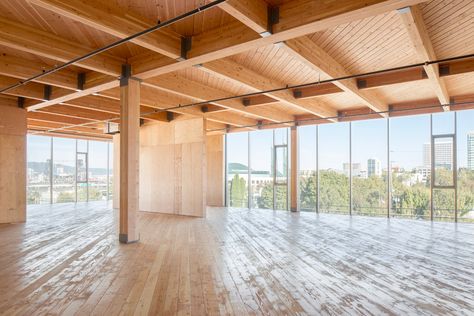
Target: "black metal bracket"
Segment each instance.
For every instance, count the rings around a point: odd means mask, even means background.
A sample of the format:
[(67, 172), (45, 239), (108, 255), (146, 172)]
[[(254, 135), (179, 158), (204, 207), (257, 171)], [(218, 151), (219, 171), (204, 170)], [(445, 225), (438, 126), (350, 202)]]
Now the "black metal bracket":
[(449, 64), (440, 64), (439, 67), (439, 74), (442, 76), (446, 76), (450, 74), (450, 68)]
[(43, 100), (49, 101), (51, 98), (52, 91), (52, 87), (49, 85), (45, 85), (44, 87)]
[(142, 126), (145, 124), (145, 120), (142, 118), (140, 118), (139, 121), (139, 125)]
[(86, 80), (86, 73), (78, 73), (77, 78), (77, 90), (84, 90), (84, 88)]
[(367, 87), (367, 81), (364, 79), (357, 79), (356, 81), (358, 89), (362, 89)]
[(120, 81), (120, 87), (128, 85), (128, 82), (131, 77), (132, 70), (130, 64), (123, 64), (122, 67)]
[(278, 23), (279, 23), (279, 7), (268, 7), (267, 12), (267, 31), (260, 33), (261, 36), (264, 37), (270, 36), (273, 32), (273, 26)]
[(174, 113), (172, 112), (167, 111), (166, 114), (166, 118), (168, 122), (172, 122), (170, 121), (174, 120)]
[(178, 61), (182, 61), (187, 59), (187, 53), (191, 50), (192, 44), (192, 37), (186, 36), (181, 38), (181, 51), (180, 56), (178, 59)]
[(296, 98), (301, 98), (302, 94), (302, 91), (300, 90), (293, 90), (293, 96)]
[(250, 106), (250, 99), (248, 98), (243, 98), (242, 101), (243, 105), (246, 106)]
[(262, 120), (258, 120), (257, 123), (257, 128), (260, 129), (261, 129), (263, 125), (263, 121)]
[(24, 108), (25, 106), (25, 98), (23, 97), (18, 97), (17, 102), (17, 106), (20, 108)]
[(231, 127), (230, 126), (229, 124), (226, 124), (226, 129), (225, 127), (226, 133), (230, 132)]
[(201, 112), (206, 113), (210, 110), (209, 109), (207, 105), (203, 105), (202, 107), (201, 105)]

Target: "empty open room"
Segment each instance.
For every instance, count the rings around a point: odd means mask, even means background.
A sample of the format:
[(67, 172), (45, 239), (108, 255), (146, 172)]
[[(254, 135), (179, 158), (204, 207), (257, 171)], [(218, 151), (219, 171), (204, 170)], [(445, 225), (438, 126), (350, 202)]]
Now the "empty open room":
[(469, 0), (153, 0), (1, 0), (0, 5), (0, 315), (463, 315), (472, 315), (474, 308), (474, 13), (474, 2)]

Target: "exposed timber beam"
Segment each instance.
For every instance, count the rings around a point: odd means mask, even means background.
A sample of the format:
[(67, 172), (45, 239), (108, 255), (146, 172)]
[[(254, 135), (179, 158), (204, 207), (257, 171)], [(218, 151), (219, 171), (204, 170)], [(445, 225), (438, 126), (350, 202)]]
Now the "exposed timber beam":
[[(417, 55), (421, 62), (433, 61), (437, 59), (426, 25), (425, 25), (421, 11), (418, 6), (411, 6), (398, 10), (401, 18), (413, 45)], [(424, 66), (425, 71), (436, 94), (441, 104), (448, 104), (450, 99), (444, 80), (440, 77), (439, 68), (435, 65), (429, 64)], [(449, 106), (445, 106), (444, 110), (449, 112)]]
[[(419, 3), (426, 0), (353, 0), (349, 1), (331, 0), (322, 2), (305, 0), (294, 0), (279, 6), (280, 17), (278, 23), (274, 24), (272, 30), (273, 34), (266, 37), (261, 37), (246, 26), (237, 21), (237, 25), (230, 23), (221, 28), (205, 32), (192, 38), (193, 44), (187, 55), (187, 59), (178, 62), (165, 56), (150, 56), (146, 58), (138, 56), (129, 60), (135, 70), (134, 75), (141, 79), (145, 79), (183, 69), (191, 66), (208, 62), (243, 52), (319, 31), (341, 24), (365, 18)], [(90, 88), (80, 92), (73, 93), (67, 97), (68, 100), (115, 87), (119, 84), (115, 81), (97, 85), (94, 89)], [(36, 105), (36, 109), (42, 107), (66, 101), (65, 97)], [(103, 23), (99, 20), (86, 25), (98, 28), (98, 23)], [(80, 19), (80, 13), (75, 17), (73, 11), (69, 18)], [(99, 29), (107, 31), (105, 27), (101, 24)], [(113, 15), (113, 12), (105, 12)]]
[[(199, 82), (190, 80), (178, 75), (172, 74), (166, 75), (147, 80), (146, 82), (159, 89), (163, 89), (168, 92), (173, 93), (179, 93), (185, 96), (190, 97), (199, 102), (204, 101), (231, 96), (232, 94), (216, 88), (214, 88)], [(241, 101), (237, 99), (229, 100), (216, 102), (215, 104), (223, 107), (231, 109), (240, 113), (255, 116), (277, 122), (291, 121), (294, 118), (290, 115), (277, 110), (270, 108), (246, 107)]]
[[(283, 87), (286, 85), (273, 79), (270, 79), (227, 58), (227, 59), (218, 60), (204, 64), (202, 69), (216, 75), (221, 75), (227, 78), (232, 78), (232, 81), (242, 84), (256, 92)], [(264, 93), (269, 97), (273, 98), (287, 105), (300, 111), (304, 111), (316, 115), (323, 117), (337, 116), (337, 111), (333, 108), (323, 102), (315, 99), (312, 104), (302, 102), (302, 100), (297, 100), (289, 90), (283, 90), (278, 92)]]
[[(315, 70), (322, 73), (331, 78), (338, 78), (351, 75), (338, 61), (337, 61), (308, 37), (306, 36), (301, 37), (286, 41), (286, 49), (292, 54), (299, 57), (304, 62)], [(355, 79), (346, 79), (348, 80), (335, 81), (334, 84), (342, 90), (352, 95), (374, 111), (379, 112), (385, 111), (389, 108), (381, 99), (372, 92), (359, 90)]]

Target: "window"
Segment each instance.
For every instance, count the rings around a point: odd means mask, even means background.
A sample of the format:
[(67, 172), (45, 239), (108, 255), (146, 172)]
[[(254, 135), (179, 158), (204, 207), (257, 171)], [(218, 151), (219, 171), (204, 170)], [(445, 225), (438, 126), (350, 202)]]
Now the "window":
[(55, 138), (53, 140), (53, 203), (75, 202), (76, 198), (75, 185), (75, 179), (76, 167), (75, 162), (76, 140), (65, 138)]
[(458, 218), (459, 221), (464, 221), (474, 222), (474, 110), (466, 110), (457, 112), (457, 166), (458, 170), (457, 177), (457, 196)]
[(387, 216), (387, 128), (387, 119), (374, 119), (376, 120), (358, 121), (352, 122), (352, 147), (352, 214)]
[(299, 179), (299, 202), (301, 211), (316, 211), (317, 197), (317, 145), (316, 147), (317, 126), (303, 126), (298, 128), (298, 138), (299, 150), (298, 148), (299, 169), (298, 173)]
[(274, 182), (273, 175), (273, 130), (263, 130), (250, 133), (250, 157), (251, 179), (252, 185), (251, 189), (252, 201), (251, 207), (254, 208), (269, 209), (273, 209), (273, 186)]
[(248, 143), (249, 133), (233, 133), (226, 136), (227, 156), (227, 205), (231, 207), (237, 207), (248, 208), (248, 174), (249, 170), (248, 165)]
[(391, 216), (415, 218), (424, 218), (426, 219), (430, 217), (430, 188), (431, 174), (430, 151), (430, 115), (420, 115), (418, 116), (413, 116), (394, 118), (390, 119), (390, 157), (391, 179)]
[(319, 126), (319, 146), (318, 150), (319, 154), (319, 192), (320, 196), (319, 201), (319, 212), (349, 213), (350, 206), (349, 195), (349, 176), (350, 172), (349, 155), (349, 123), (338, 123), (336, 124), (327, 124)]
[(107, 200), (107, 162), (108, 164), (107, 155), (107, 143), (98, 141), (89, 141), (89, 201)]
[(28, 135), (27, 140), (27, 179), (28, 177), (27, 186), (27, 204), (37, 204), (50, 203), (51, 191), (50, 177), (51, 175), (51, 146), (52, 138), (48, 137), (32, 135)]
[(114, 156), (113, 143), (108, 143), (108, 169), (108, 195), (107, 199), (110, 200), (113, 198), (113, 187), (114, 183), (113, 170), (113, 162)]

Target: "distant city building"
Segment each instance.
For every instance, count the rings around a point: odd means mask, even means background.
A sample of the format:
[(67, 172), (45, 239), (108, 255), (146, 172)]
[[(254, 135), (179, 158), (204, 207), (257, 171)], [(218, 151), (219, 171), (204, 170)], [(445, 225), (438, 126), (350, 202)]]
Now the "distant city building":
[(474, 131), (467, 134), (467, 166), (469, 170), (474, 170)]
[[(352, 163), (352, 177), (365, 177), (367, 176), (367, 172), (364, 170), (362, 170), (361, 165), (360, 163)], [(347, 176), (349, 176), (350, 172), (350, 163), (343, 163), (343, 173)]]
[[(453, 166), (453, 145), (452, 141), (446, 141), (442, 142), (437, 142), (435, 146), (436, 167), (442, 167), (447, 169), (452, 170)], [(427, 168), (431, 168), (431, 147), (430, 143), (424, 143), (423, 146), (423, 166)]]
[(431, 172), (431, 168), (429, 167), (419, 167), (415, 169), (415, 173), (420, 181), (418, 182), (426, 182), (430, 178)]
[(376, 158), (371, 158), (367, 160), (367, 175), (368, 177), (375, 176), (381, 176), (382, 174), (380, 161)]

